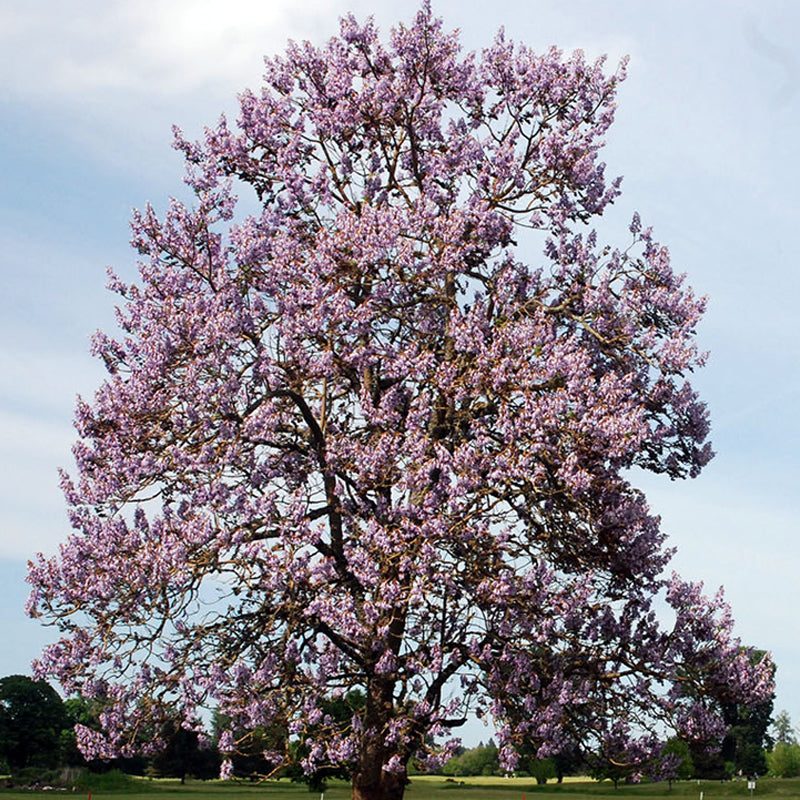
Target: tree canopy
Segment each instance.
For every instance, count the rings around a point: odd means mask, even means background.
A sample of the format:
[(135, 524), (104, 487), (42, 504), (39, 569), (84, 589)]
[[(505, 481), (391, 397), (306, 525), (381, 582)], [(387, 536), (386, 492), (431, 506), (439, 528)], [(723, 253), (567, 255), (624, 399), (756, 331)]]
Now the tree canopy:
[(15, 771), (28, 767), (51, 767), (58, 763), (60, 755), (60, 738), (67, 721), (62, 699), (50, 685), (43, 681), (36, 681), (25, 675), (10, 675), (0, 679), (0, 758), (5, 760), (10, 770)]
[(781, 710), (775, 717), (772, 723), (772, 729), (774, 732), (774, 742), (792, 745), (797, 743), (797, 736), (789, 714), (786, 710)]
[[(597, 156), (614, 115), (616, 90), (625, 73), (552, 49), (540, 55), (499, 35), (484, 52), (466, 54), (425, 5), (409, 26), (398, 25), (384, 43), (372, 24), (344, 18), (339, 35), (321, 47), (291, 43), (284, 57), (268, 59), (262, 91), (242, 93), (237, 125), (223, 119), (195, 143), (176, 130), (194, 200), (134, 214), (133, 243), (141, 257), (139, 283), (110, 282), (121, 298), (118, 337), (97, 333), (92, 347), (110, 373), (92, 401), (77, 405), (76, 475), (62, 477), (74, 532), (57, 556), (32, 563), (30, 613), (58, 625), (63, 637), (44, 652), (37, 668), (73, 691), (104, 698), (103, 733), (80, 728), (81, 747), (94, 756), (127, 752), (142, 721), (170, 720), (176, 706), (192, 728), (202, 704), (217, 704), (233, 723), (220, 748), (235, 751), (234, 732), (276, 726), (304, 744), (306, 770), (347, 762), (357, 798), (400, 798), (410, 759), (421, 768), (443, 763), (456, 745), (441, 743), (473, 713), (494, 718), (501, 765), (514, 767), (517, 746), (533, 743), (541, 759), (582, 742), (628, 759), (648, 748), (650, 723), (664, 722), (694, 740), (717, 737), (723, 724), (709, 698), (750, 703), (771, 693), (771, 671), (738, 644), (723, 599), (667, 573), (670, 554), (658, 521), (631, 480), (638, 468), (677, 478), (696, 475), (710, 458), (708, 413), (687, 378), (704, 361), (693, 335), (705, 305), (670, 267), (669, 253), (635, 215), (622, 246), (605, 245), (590, 225), (620, 193)], [(325, 714), (325, 703), (358, 688), (366, 700), (345, 725)], [(663, 626), (653, 610), (655, 597), (665, 598), (673, 618)], [(277, 765), (293, 749), (269, 754)]]

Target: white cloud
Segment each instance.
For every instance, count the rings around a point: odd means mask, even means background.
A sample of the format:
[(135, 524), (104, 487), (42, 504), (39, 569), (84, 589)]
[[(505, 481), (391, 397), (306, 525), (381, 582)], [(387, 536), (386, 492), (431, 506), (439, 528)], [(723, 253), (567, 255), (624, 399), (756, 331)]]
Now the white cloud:
[(38, 3), (18, 2), (0, 13), (0, 43), (6, 54), (0, 74), (6, 92), (16, 96), (59, 96), (68, 101), (119, 91), (161, 97), (231, 85), (240, 86), (259, 78), (263, 54), (283, 51), (288, 36), (299, 38), (312, 37), (321, 26), (327, 37), (336, 30), (336, 18), (346, 11), (345, 3), (310, 0), (301, 3), (229, 0), (222, 5), (214, 0), (171, 0), (167, 4), (138, 0), (87, 1), (68, 3), (47, 0)]
[(194, 136), (203, 125), (214, 124), (220, 112), (235, 113), (236, 94), (248, 87), (258, 89), (263, 74), (263, 56), (283, 53), (289, 38), (321, 43), (338, 31), (338, 18), (352, 10), (360, 19), (378, 10), (367, 0), (298, 0), (226, 0), (225, 4), (209, 0), (76, 0), (67, 4), (58, 0), (13, 0), (0, 11), (0, 101), (32, 111), (35, 119), (43, 121), (42, 135), (74, 142), (95, 161), (126, 175), (159, 174), (174, 168), (170, 159), (171, 125), (175, 122)]

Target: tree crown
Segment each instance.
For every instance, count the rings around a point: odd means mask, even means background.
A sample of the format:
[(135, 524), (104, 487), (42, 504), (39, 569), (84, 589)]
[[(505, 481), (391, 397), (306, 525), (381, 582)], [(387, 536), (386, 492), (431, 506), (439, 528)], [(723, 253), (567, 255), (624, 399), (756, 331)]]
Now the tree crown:
[[(482, 54), (461, 54), (458, 41), (424, 6), (410, 26), (398, 26), (384, 45), (373, 26), (348, 17), (325, 47), (291, 43), (284, 58), (268, 59), (262, 93), (243, 93), (237, 126), (223, 119), (197, 143), (175, 131), (196, 205), (173, 201), (161, 219), (151, 206), (133, 217), (133, 243), (141, 256), (139, 285), (111, 284), (122, 297), (120, 338), (97, 334), (93, 348), (110, 370), (94, 401), (77, 407), (77, 477), (63, 480), (75, 532), (56, 558), (31, 565), (31, 612), (55, 620), (66, 635), (44, 653), (38, 668), (70, 688), (109, 699), (105, 737), (86, 729), (82, 746), (96, 755), (125, 749), (130, 728), (177, 702), (190, 724), (200, 703), (217, 702), (238, 731), (276, 724), (307, 743), (306, 767), (350, 761), (365, 795), (404, 774), (409, 759), (438, 764), (451, 750), (430, 745), (475, 712), (494, 716), (502, 762), (511, 767), (518, 744), (533, 741), (541, 758), (595, 738), (622, 752), (656, 717), (699, 739), (719, 732), (709, 697), (757, 699), (769, 691), (771, 676), (738, 646), (722, 597), (704, 598), (700, 586), (662, 577), (670, 555), (656, 519), (629, 480), (633, 466), (677, 477), (696, 475), (710, 457), (707, 412), (686, 378), (703, 360), (693, 336), (704, 305), (670, 267), (669, 254), (635, 215), (625, 249), (602, 246), (588, 224), (619, 194), (619, 180), (608, 181), (598, 155), (623, 74), (552, 49), (540, 56), (500, 35)], [(356, 688), (366, 697), (346, 725), (325, 716), (325, 703)], [(661, 592), (674, 612), (671, 627), (659, 627), (652, 603)], [(234, 188), (253, 192), (259, 211), (238, 215)], [(541, 255), (525, 251), (525, 242), (543, 244)]]

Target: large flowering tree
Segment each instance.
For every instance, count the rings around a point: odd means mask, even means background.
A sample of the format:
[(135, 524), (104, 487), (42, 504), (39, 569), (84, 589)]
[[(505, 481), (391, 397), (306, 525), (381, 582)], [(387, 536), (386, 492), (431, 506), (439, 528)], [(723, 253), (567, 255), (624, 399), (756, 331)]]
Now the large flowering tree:
[[(103, 698), (103, 731), (78, 732), (90, 756), (122, 752), (177, 706), (190, 726), (203, 705), (217, 705), (232, 722), (221, 746), (234, 751), (239, 735), (255, 728), (286, 731), (287, 752), (303, 752), (307, 769), (344, 762), (352, 767), (355, 798), (399, 800), (410, 760), (429, 766), (447, 754), (447, 736), (473, 712), (494, 719), (504, 765), (513, 767), (518, 744), (544, 755), (581, 743), (602, 748), (616, 763), (644, 755), (652, 725), (667, 724), (693, 740), (719, 735), (718, 701), (755, 702), (771, 692), (771, 670), (738, 645), (725, 604), (665, 571), (670, 555), (656, 519), (630, 481), (637, 468), (677, 477), (694, 476), (710, 458), (706, 410), (685, 378), (702, 361), (693, 334), (704, 305), (670, 268), (668, 253), (634, 217), (624, 249), (602, 246), (590, 225), (620, 191), (597, 159), (622, 75), (553, 49), (540, 56), (499, 36), (484, 53), (462, 55), (457, 41), (424, 6), (410, 27), (398, 26), (384, 45), (373, 28), (348, 17), (326, 47), (290, 44), (285, 57), (268, 60), (263, 91), (243, 94), (236, 128), (223, 120), (197, 144), (175, 133), (185, 157), (195, 205), (173, 202), (161, 218), (149, 207), (132, 222), (141, 275), (137, 286), (111, 280), (122, 299), (119, 338), (97, 334), (93, 347), (110, 372), (92, 403), (79, 402), (76, 476), (62, 479), (75, 531), (55, 559), (40, 558), (30, 567), (31, 613), (57, 624), (64, 636), (37, 663), (40, 676), (56, 676), (67, 690)], [(344, 723), (326, 716), (327, 704), (357, 688), (366, 699)], [(235, 191), (246, 193), (251, 213), (238, 212)]]

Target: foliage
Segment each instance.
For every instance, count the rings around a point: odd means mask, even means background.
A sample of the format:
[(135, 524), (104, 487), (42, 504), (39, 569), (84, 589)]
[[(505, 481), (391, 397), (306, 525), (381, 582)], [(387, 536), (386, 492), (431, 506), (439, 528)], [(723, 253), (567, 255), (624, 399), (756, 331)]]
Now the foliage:
[(564, 777), (568, 775), (578, 775), (582, 774), (585, 767), (585, 759), (580, 752), (579, 748), (573, 745), (551, 756), (550, 759), (555, 766), (556, 774), (556, 778), (559, 783), (563, 781)]
[(564, 776), (577, 774), (586, 767), (585, 760), (576, 746), (566, 747), (559, 752), (545, 758), (537, 758), (537, 747), (530, 742), (525, 742), (518, 748), (519, 758), (516, 774), (528, 774), (537, 779), (537, 783), (544, 784), (549, 778), (556, 778), (559, 782), (563, 781)]
[[(720, 714), (727, 727), (727, 731), (714, 748), (710, 742), (696, 741), (689, 742), (695, 769), (695, 776), (699, 778), (720, 779), (734, 776), (753, 776), (766, 774), (767, 766), (765, 750), (771, 747), (773, 742), (769, 732), (772, 721), (774, 695), (770, 694), (758, 701), (745, 703), (720, 700), (719, 704)], [(750, 658), (754, 665), (765, 652), (752, 649)]]
[(721, 753), (719, 741), (715, 743), (711, 743), (699, 741), (690, 741), (689, 744), (695, 777), (706, 780), (718, 781), (730, 779), (734, 774), (735, 770), (732, 762), (726, 762)]
[[(142, 752), (112, 758), (86, 759), (78, 746), (76, 731), (79, 728), (97, 731), (101, 729), (103, 716), (108, 706), (107, 699), (100, 697), (88, 699), (79, 695), (64, 700), (65, 726), (60, 735), (60, 763), (69, 767), (77, 767), (86, 766), (90, 772), (98, 774), (113, 771), (136, 775), (144, 775), (147, 767), (147, 759)], [(138, 732), (138, 741), (154, 745), (149, 751), (156, 750), (165, 743), (155, 735), (151, 725), (142, 725)]]
[(452, 756), (443, 766), (441, 770), (443, 775), (460, 777), (461, 776), (491, 776), (499, 773), (499, 765), (498, 748), (491, 739), (487, 745), (481, 743), (476, 747), (464, 750), (461, 754)]
[[(58, 623), (64, 637), (44, 652), (37, 672), (57, 677), (68, 691), (104, 697), (103, 734), (79, 725), (79, 744), (89, 756), (131, 753), (137, 727), (164, 725), (177, 706), (190, 722), (202, 704), (219, 704), (237, 732), (277, 727), (308, 746), (305, 769), (344, 764), (352, 772), (355, 798), (400, 798), (409, 760), (434, 768), (453, 751), (431, 743), (457, 729), (472, 711), (495, 718), (501, 765), (513, 768), (518, 744), (531, 740), (542, 758), (577, 743), (644, 755), (654, 743), (645, 726), (665, 720), (699, 741), (721, 735), (716, 702), (756, 702), (772, 692), (768, 659), (754, 665), (731, 634), (732, 621), (721, 596), (706, 599), (700, 586), (662, 577), (671, 553), (641, 494), (629, 482), (635, 467), (677, 478), (696, 475), (710, 458), (707, 412), (686, 379), (703, 360), (693, 336), (704, 305), (671, 269), (668, 252), (635, 215), (624, 247), (605, 246), (589, 226), (619, 194), (619, 180), (608, 181), (597, 153), (613, 119), (616, 89), (624, 74), (553, 49), (540, 56), (499, 36), (485, 52), (465, 55), (427, 5), (383, 44), (372, 24), (343, 19), (340, 36), (321, 48), (291, 43), (285, 57), (268, 60), (263, 91), (243, 94), (237, 130), (224, 119), (197, 144), (177, 133), (195, 206), (173, 201), (162, 219), (151, 207), (134, 216), (133, 241), (141, 256), (139, 286), (111, 279), (122, 300), (119, 339), (98, 333), (93, 346), (110, 371), (92, 403), (78, 403), (77, 476), (62, 479), (75, 532), (56, 558), (32, 563), (30, 613)], [(362, 689), (366, 703), (343, 724), (324, 712), (329, 696)], [(261, 204), (258, 213), (238, 216), (232, 181)], [(659, 628), (652, 601), (662, 594), (675, 614), (671, 628)]]
[(531, 776), (536, 779), (537, 784), (546, 784), (547, 780), (558, 776), (557, 766), (554, 758), (546, 758), (542, 759), (535, 759), (528, 764), (528, 770)]
[(689, 746), (687, 742), (677, 737), (672, 737), (663, 746), (652, 771), (655, 777), (660, 780), (668, 780), (671, 789), (674, 780), (685, 780), (694, 776), (694, 767)]
[(629, 753), (618, 751), (594, 754), (588, 758), (588, 774), (593, 778), (599, 781), (609, 780), (613, 782), (614, 788), (618, 788), (620, 782), (627, 783), (639, 782), (641, 774), (643, 758), (638, 756), (632, 758)]
[(0, 754), (13, 772), (29, 767), (43, 768), (54, 767), (59, 763), (60, 737), (66, 721), (62, 699), (50, 685), (43, 681), (35, 681), (24, 675), (12, 675), (0, 679)]
[[(309, 791), (316, 792), (324, 791), (330, 779), (351, 780), (350, 764), (334, 764), (317, 766), (312, 772), (302, 767), (309, 764), (310, 745), (312, 740), (297, 740), (290, 744), (290, 764), (281, 774), (289, 777), (294, 781), (304, 782), (308, 785)], [(346, 730), (355, 714), (362, 713), (366, 700), (364, 693), (359, 690), (353, 690), (343, 697), (330, 697), (322, 703), (324, 725), (328, 730), (332, 724)]]
[(97, 724), (97, 715), (94, 708), (95, 704), (90, 703), (82, 697), (77, 696), (64, 700), (64, 707), (65, 725), (60, 734), (59, 747), (63, 763), (67, 766), (72, 767), (84, 766), (86, 762), (77, 745), (75, 730), (75, 725), (92, 726)]
[(774, 732), (774, 743), (797, 744), (797, 736), (789, 714), (786, 710), (782, 710), (775, 717), (772, 724), (772, 729)]
[(770, 775), (774, 777), (789, 778), (800, 776), (800, 746), (796, 743), (789, 743), (782, 741), (778, 741), (773, 750), (767, 754), (768, 771)]
[(129, 791), (138, 785), (135, 778), (117, 768), (99, 773), (87, 770), (77, 776), (73, 784), (91, 792), (100, 793), (123, 791)]
[(163, 749), (153, 754), (150, 760), (149, 774), (164, 777), (178, 777), (183, 782), (187, 776), (205, 780), (218, 777), (221, 759), (217, 750), (208, 746), (202, 747), (197, 731), (188, 730), (176, 723), (168, 723), (160, 734), (165, 743)]
[(275, 773), (275, 759), (267, 756), (271, 753), (283, 753), (289, 746), (286, 729), (277, 725), (252, 727), (248, 729), (236, 728), (231, 717), (215, 709), (212, 722), (215, 750), (231, 764), (237, 776), (253, 779), (263, 779)]
[[(724, 759), (733, 763), (735, 773), (745, 775), (764, 775), (767, 770), (765, 749), (772, 747), (773, 741), (769, 733), (772, 722), (774, 694), (756, 703), (728, 703), (723, 706), (723, 719), (729, 727), (728, 731), (722, 743), (721, 754)], [(763, 655), (763, 651), (754, 650), (751, 657), (755, 660)]]

